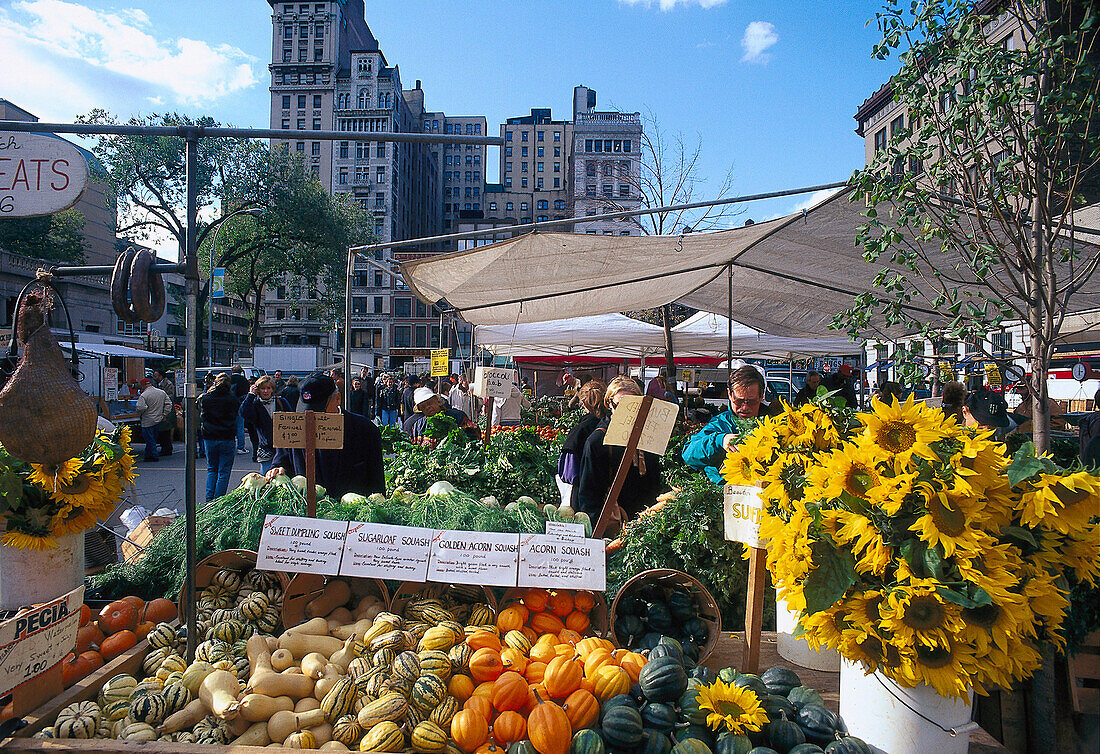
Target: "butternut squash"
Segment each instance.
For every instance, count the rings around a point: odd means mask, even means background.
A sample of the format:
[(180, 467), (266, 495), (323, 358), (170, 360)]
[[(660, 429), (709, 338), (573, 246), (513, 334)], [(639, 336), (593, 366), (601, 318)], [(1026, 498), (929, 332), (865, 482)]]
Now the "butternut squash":
[(323, 710), (317, 709), (301, 713), (297, 713), (286, 711), (281, 711), (274, 713), (267, 723), (267, 731), (269, 738), (273, 741), (284, 741), (293, 733), (302, 729), (318, 726), (325, 722)]
[(326, 626), (326, 635), (315, 635), (292, 633), (284, 633), (280, 638), (280, 649), (289, 649), (295, 658), (300, 659), (312, 652), (319, 653), (327, 659), (343, 647), (343, 642), (333, 637), (328, 636)]
[(238, 714), (236, 718), (230, 721), (226, 725), (226, 729), (232, 738), (243, 734), (252, 724), (252, 722), (245, 719)]
[[(322, 591), (322, 593), (305, 605), (304, 613), (307, 618), (321, 617), (328, 616), (333, 610), (346, 604), (351, 598), (351, 591), (347, 581), (338, 578), (329, 580)], [(328, 629), (326, 621), (326, 634)]]
[(231, 745), (248, 746), (265, 746), (271, 742), (267, 730), (267, 721), (258, 721), (253, 723), (248, 729), (236, 738), (231, 741)]
[[(294, 656), (289, 650), (283, 649), (278, 649), (271, 653), (269, 660), (271, 667), (275, 670), (281, 672), (293, 666), (296, 662)], [(250, 662), (251, 672), (255, 672), (256, 668), (252, 667)]]
[(373, 622), (371, 619), (364, 618), (348, 624), (335, 627), (330, 629), (330, 634), (334, 637), (341, 640), (345, 640), (349, 638), (363, 635)]
[(344, 642), (343, 647), (332, 655), (329, 661), (340, 670), (341, 673), (346, 674), (351, 661), (356, 657), (354, 646), (356, 639), (354, 635), (347, 638)]
[(340, 678), (344, 676), (335, 665), (327, 664), (325, 670), (323, 677), (317, 680), (314, 687), (313, 696), (319, 700), (323, 700), (324, 698)]
[(354, 622), (354, 617), (351, 611), (345, 607), (341, 606), (331, 611), (326, 617), (330, 630), (336, 626), (343, 625)]
[(320, 709), (321, 705), (320, 701), (313, 696), (309, 696), (297, 701), (293, 708), (294, 712), (299, 713)]
[(310, 652), (303, 657), (300, 664), (303, 674), (314, 680), (321, 678), (325, 672), (325, 667), (328, 663), (328, 658), (316, 652)]
[(271, 697), (255, 693), (245, 694), (240, 701), (240, 715), (243, 719), (253, 722), (267, 721), (276, 711), (288, 711), (294, 709), (294, 701), (288, 696)]
[(182, 709), (167, 717), (157, 729), (158, 734), (164, 734), (177, 732), (181, 730), (190, 728), (208, 715), (207, 705), (200, 699), (194, 699)]
[(317, 747), (332, 740), (332, 725), (326, 721), (320, 725), (312, 727), (308, 729), (313, 733)]
[(291, 634), (305, 634), (312, 635), (327, 636), (329, 631), (327, 620), (323, 617), (316, 617), (295, 626), (286, 629), (280, 638), (284, 637)]
[(199, 688), (199, 697), (214, 716), (224, 720), (231, 720), (239, 714), (240, 703), (236, 700), (241, 690), (236, 674), (223, 670), (215, 670), (205, 677)]
[(341, 742), (333, 740), (319, 746), (319, 750), (326, 751), (350, 751), (350, 749)]
[(258, 659), (262, 654), (270, 655), (266, 638), (259, 634), (254, 634), (246, 641), (245, 652), (249, 663), (250, 673), (256, 671)]
[[(247, 691), (273, 697), (288, 696), (294, 699), (298, 699), (309, 696), (312, 692), (314, 684), (313, 680), (300, 673), (279, 673), (272, 668), (270, 663), (262, 663), (250, 677)], [(285, 741), (285, 737), (278, 739), (272, 736), (272, 740)]]

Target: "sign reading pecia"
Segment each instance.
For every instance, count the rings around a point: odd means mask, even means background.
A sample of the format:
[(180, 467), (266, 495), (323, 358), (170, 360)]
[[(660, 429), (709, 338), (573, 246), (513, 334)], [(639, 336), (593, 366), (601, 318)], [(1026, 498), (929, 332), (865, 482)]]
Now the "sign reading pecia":
[(58, 138), (41, 134), (0, 131), (0, 218), (20, 218), (46, 215), (62, 211), (74, 205), (85, 189), (89, 178), (88, 166), (82, 153), (75, 145)]

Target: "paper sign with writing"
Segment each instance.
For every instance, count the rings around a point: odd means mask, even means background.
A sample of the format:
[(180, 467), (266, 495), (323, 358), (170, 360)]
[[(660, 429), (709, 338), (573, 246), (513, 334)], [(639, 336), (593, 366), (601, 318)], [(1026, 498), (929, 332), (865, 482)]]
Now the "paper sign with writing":
[(339, 574), (348, 522), (312, 518), (268, 515), (261, 533), (256, 568), (262, 570), (298, 573), (311, 573), (334, 576)]
[(751, 547), (762, 548), (767, 545), (760, 539), (760, 524), (763, 511), (763, 502), (759, 495), (759, 488), (755, 486), (728, 485), (724, 486), (724, 518), (725, 540), (743, 543)]
[(88, 164), (80, 150), (69, 142), (51, 135), (19, 132), (0, 132), (0, 218), (21, 218), (47, 215), (61, 211), (75, 204), (82, 194), (89, 180)]
[(345, 576), (387, 579), (420, 582), (426, 581), (430, 548), (434, 531), (426, 528), (396, 526), (359, 522), (350, 522), (348, 529), (340, 575)]
[[(306, 412), (273, 412), (273, 448), (306, 448), (306, 443)], [(338, 414), (314, 412), (315, 428), (315, 448), (320, 449), (339, 449), (343, 447), (344, 435), (344, 415)]]
[(454, 531), (436, 531), (433, 536), (427, 580), (443, 583), (459, 583), (492, 586), (512, 586), (516, 584), (519, 542), (519, 534)]
[(119, 375), (119, 371), (117, 367), (108, 367), (104, 369), (104, 399), (108, 401), (113, 401), (118, 399), (118, 391), (119, 385), (118, 381)]
[(431, 352), (431, 377), (437, 377), (447, 376), (449, 373), (449, 349), (433, 349)]
[(61, 662), (75, 644), (84, 589), (80, 586), (62, 597), (24, 612), (0, 625), (0, 696), (4, 696), (13, 689), (41, 675)]
[[(640, 450), (658, 455), (663, 455), (667, 447), (680, 408), (676, 403), (653, 399), (638, 445)], [(613, 413), (611, 421), (604, 438), (605, 445), (626, 446), (643, 398), (639, 396), (624, 396), (620, 400)]]
[(475, 373), (474, 395), (484, 398), (493, 398), (506, 399), (511, 393), (512, 385), (515, 380), (515, 370), (509, 369), (500, 369), (478, 366)]
[(545, 534), (558, 539), (583, 539), (585, 534), (585, 529), (583, 524), (577, 524), (558, 521), (552, 521), (548, 520), (545, 525)]
[(524, 533), (520, 535), (518, 586), (564, 589), (583, 589), (601, 591), (606, 590), (605, 541), (601, 539), (564, 540), (554, 536)]

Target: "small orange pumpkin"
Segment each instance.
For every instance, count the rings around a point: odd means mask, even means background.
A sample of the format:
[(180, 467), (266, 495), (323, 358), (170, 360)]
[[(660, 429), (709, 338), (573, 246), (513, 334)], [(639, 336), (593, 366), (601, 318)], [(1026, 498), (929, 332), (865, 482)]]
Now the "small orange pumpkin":
[(626, 652), (620, 659), (620, 667), (627, 672), (631, 679), (632, 683), (637, 683), (640, 672), (647, 662), (646, 658), (639, 654), (634, 652)]
[(581, 666), (571, 658), (563, 657), (557, 657), (548, 664), (544, 675), (543, 684), (552, 698), (559, 699), (564, 699), (579, 688), (583, 673)]
[(499, 636), (489, 631), (478, 631), (466, 638), (466, 643), (472, 650), (476, 651), (483, 648), (489, 648), (499, 652), (501, 648), (501, 644)]
[(529, 660), (536, 662), (547, 663), (556, 657), (555, 644), (549, 641), (544, 641), (540, 638), (533, 646), (529, 654)]
[(498, 614), (496, 624), (499, 631), (503, 634), (513, 630), (518, 630), (524, 626), (527, 621), (529, 612), (522, 604), (514, 603), (505, 608)]
[(566, 591), (555, 591), (550, 597), (547, 606), (550, 613), (562, 619), (575, 609), (572, 594)]
[(627, 672), (621, 668), (610, 663), (599, 668), (593, 678), (596, 697), (603, 703), (616, 695), (627, 693), (632, 683)]
[(134, 631), (128, 629), (124, 629), (113, 634), (105, 638), (100, 645), (100, 652), (105, 661), (110, 661), (132, 648), (136, 645), (138, 638)]
[(502, 712), (518, 710), (523, 707), (527, 699), (528, 689), (528, 683), (522, 675), (512, 670), (501, 674), (494, 682), (491, 697), (492, 703), (495, 709)]
[(526, 719), (518, 712), (509, 710), (501, 713), (494, 722), (492, 726), (492, 737), (498, 744), (506, 745), (525, 739), (527, 732), (527, 726)]
[(493, 714), (493, 709), (491, 700), (488, 696), (482, 695), (475, 695), (467, 699), (463, 706), (463, 710), (468, 710), (477, 714), (483, 718), (487, 725)]
[(509, 647), (502, 650), (501, 655), (504, 666), (507, 670), (512, 670), (522, 674), (525, 672), (528, 663), (528, 659), (523, 653), (516, 649)]
[(582, 638), (581, 634), (577, 631), (568, 628), (559, 633), (559, 641), (563, 644), (565, 644), (575, 648), (575, 646)]
[(469, 668), (472, 678), (479, 683), (487, 681), (495, 681), (504, 671), (502, 658), (499, 650), (488, 647), (482, 647), (474, 652), (470, 659)]
[(574, 594), (574, 605), (575, 609), (584, 613), (590, 612), (593, 608), (595, 604), (595, 599), (591, 593), (586, 591), (579, 591)]
[(488, 736), (488, 721), (479, 711), (471, 709), (465, 709), (456, 713), (450, 723), (450, 734), (456, 745), (465, 752), (474, 752), (485, 742)]
[[(524, 716), (528, 716), (538, 703), (540, 697), (544, 699), (548, 697), (545, 687), (541, 684), (531, 683), (528, 688), (528, 696), (524, 707), (519, 710)], [(536, 696), (536, 690), (538, 693)]]
[(464, 674), (454, 674), (450, 679), (448, 683), (448, 694), (461, 703), (465, 702), (473, 693), (475, 685), (471, 677)]
[(541, 754), (567, 754), (571, 743), (572, 729), (568, 718), (564, 710), (556, 704), (544, 700), (539, 692), (535, 689), (536, 705), (529, 715), (527, 724), (528, 736), (536, 750)]
[(533, 613), (541, 612), (546, 609), (550, 594), (544, 589), (533, 588), (526, 591), (523, 598), (524, 605)]
[(525, 672), (525, 676), (529, 683), (541, 683), (545, 676), (545, 671), (547, 667), (547, 663), (541, 662), (529, 662)]
[(529, 621), (530, 627), (540, 634), (549, 633), (557, 636), (561, 631), (565, 629), (565, 625), (560, 618), (548, 612), (533, 613)]
[(567, 629), (582, 634), (587, 631), (590, 625), (590, 619), (585, 612), (575, 611), (566, 616), (565, 623)]
[(599, 714), (599, 703), (593, 694), (583, 689), (579, 688), (565, 699), (563, 706), (572, 728), (575, 731), (588, 727), (595, 721)]
[(589, 653), (587, 658), (584, 663), (584, 673), (586, 677), (594, 677), (597, 670), (601, 667), (609, 664), (614, 665), (614, 659), (612, 655), (608, 650), (601, 647)]

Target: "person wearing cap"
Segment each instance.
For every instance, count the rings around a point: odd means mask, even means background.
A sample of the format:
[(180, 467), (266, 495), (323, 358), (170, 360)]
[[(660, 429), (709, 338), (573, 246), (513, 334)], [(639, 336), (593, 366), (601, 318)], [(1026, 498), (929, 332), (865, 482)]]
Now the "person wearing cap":
[(477, 440), (480, 436), (480, 430), (464, 412), (449, 405), (445, 399), (425, 386), (416, 389), (414, 397), (415, 402), (414, 413), (402, 423), (402, 430), (413, 440), (417, 440), (425, 434), (429, 418), (438, 414), (442, 414), (451, 418), (459, 428), (463, 429), (470, 438)]
[(745, 420), (772, 415), (782, 410), (778, 400), (769, 405), (764, 403), (765, 381), (761, 371), (752, 365), (744, 365), (734, 370), (729, 377), (728, 391), (731, 408), (715, 417), (689, 439), (682, 452), (682, 457), (687, 465), (703, 471), (712, 482), (723, 485), (720, 469), (728, 451), (735, 445), (745, 427)]
[(982, 387), (968, 394), (962, 406), (962, 413), (964, 426), (983, 430), (995, 430), (999, 438), (1014, 424), (1009, 417), (1007, 403), (1002, 396), (986, 388)]
[(142, 435), (145, 442), (145, 449), (144, 460), (148, 462), (159, 462), (158, 441), (158, 426), (169, 414), (174, 409), (171, 400), (166, 392), (155, 386), (149, 378), (144, 378), (140, 381), (141, 393), (137, 400), (135, 407), (140, 420)]
[(409, 374), (405, 380), (405, 387), (402, 393), (401, 408), (402, 413), (401, 418), (404, 420), (411, 418), (415, 412), (415, 392), (420, 387), (421, 381), (419, 376), (415, 374)]
[[(323, 373), (315, 373), (301, 383), (298, 411), (311, 411), (329, 413), (342, 413), (344, 418), (343, 447), (338, 449), (321, 449), (315, 451), (316, 483), (325, 487), (329, 496), (339, 498), (349, 492), (365, 495), (386, 492), (380, 431), (372, 422), (359, 415), (342, 411), (340, 394), (332, 377)], [(305, 451), (300, 448), (281, 448), (277, 450), (267, 477), (272, 478), (282, 473), (290, 475), (305, 474)]]

